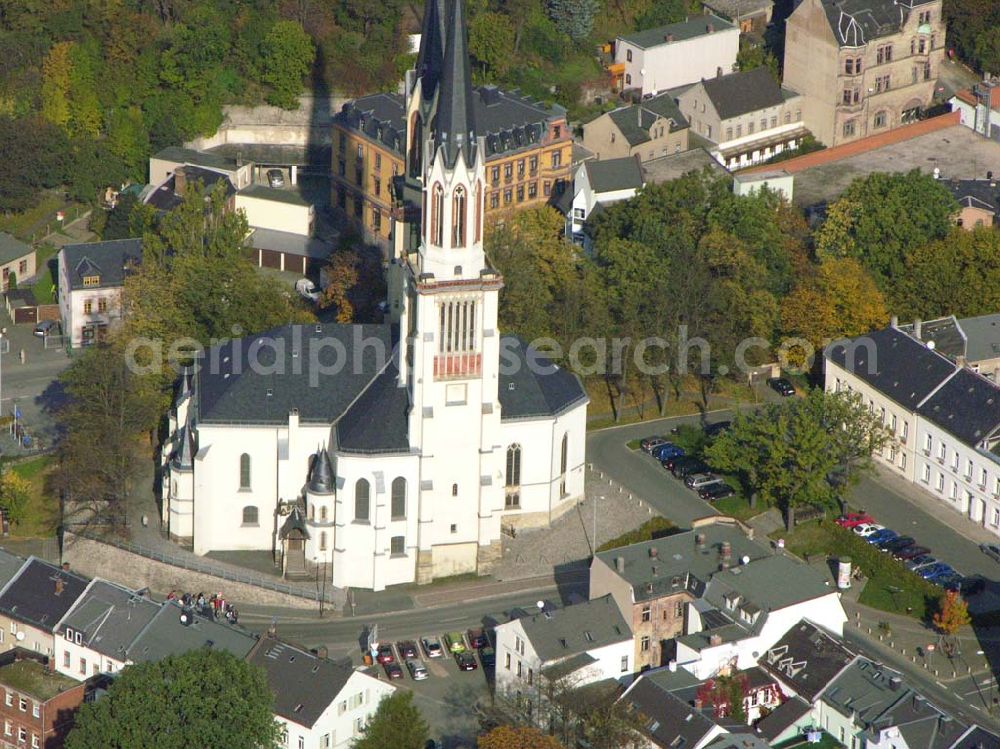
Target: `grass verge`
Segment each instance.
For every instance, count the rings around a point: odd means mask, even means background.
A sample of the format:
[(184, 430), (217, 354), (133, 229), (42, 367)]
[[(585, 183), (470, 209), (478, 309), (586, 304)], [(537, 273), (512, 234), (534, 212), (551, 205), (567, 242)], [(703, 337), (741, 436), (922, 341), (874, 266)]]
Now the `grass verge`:
[(661, 516), (655, 516), (635, 529), (608, 541), (598, 547), (598, 552), (604, 551), (671, 535), (680, 531), (672, 522)]
[(24, 518), (10, 530), (13, 537), (35, 538), (52, 536), (56, 531), (59, 520), (59, 501), (46, 490), (46, 482), (55, 465), (54, 459), (50, 456), (40, 456), (12, 465), (11, 469), (29, 482), (31, 486), (31, 491), (25, 510)]

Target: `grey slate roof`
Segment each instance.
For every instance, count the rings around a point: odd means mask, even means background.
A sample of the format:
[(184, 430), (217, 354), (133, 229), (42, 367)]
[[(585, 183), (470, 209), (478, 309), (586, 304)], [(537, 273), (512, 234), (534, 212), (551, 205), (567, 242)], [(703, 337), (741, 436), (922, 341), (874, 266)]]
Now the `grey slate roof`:
[(661, 749), (670, 749), (695, 746), (717, 728), (717, 724), (702, 712), (696, 709), (660, 685), (648, 675), (642, 675), (620, 699), (629, 707), (629, 712), (637, 713), (645, 718), (642, 727), (643, 732)]
[(649, 130), (658, 119), (664, 118), (671, 121), (670, 130), (672, 132), (689, 127), (689, 123), (679, 109), (671, 93), (663, 93), (642, 102), (618, 108), (602, 116), (608, 116), (615, 124), (630, 146), (640, 145), (651, 140)]
[(350, 669), (295, 646), (270, 637), (262, 637), (247, 657), (248, 663), (263, 669), (274, 698), (274, 712), (286, 720), (309, 728), (313, 726), (330, 704), (334, 702), (354, 672)]
[(262, 228), (253, 228), (251, 233), (247, 240), (247, 244), (254, 249), (269, 250), (321, 260), (327, 259), (333, 251), (333, 244), (325, 240), (294, 233)]
[(1000, 357), (1000, 314), (992, 314), (969, 318), (963, 318), (957, 322), (966, 340), (966, 348), (964, 352), (969, 362), (976, 362)]
[(813, 706), (798, 697), (794, 697), (783, 703), (758, 722), (755, 727), (762, 737), (770, 742), (778, 737), (788, 728), (801, 718), (810, 712)]
[[(770, 556), (770, 550), (749, 538), (735, 525), (716, 523), (691, 531), (601, 552), (595, 555), (612, 570), (616, 570), (616, 559), (620, 557), (624, 565), (624, 573), (619, 573), (632, 587), (635, 601), (644, 601), (688, 589), (695, 585), (703, 586), (720, 568), (720, 551), (723, 541), (730, 544), (734, 564), (745, 555), (754, 560)], [(706, 540), (702, 547), (697, 546), (696, 538), (702, 534)], [(655, 550), (655, 557), (650, 555), (650, 549)]]
[(226, 651), (241, 659), (248, 654), (256, 642), (255, 637), (241, 629), (204, 618), (192, 612), (186, 612), (193, 622), (189, 625), (182, 624), (180, 618), (184, 611), (180, 605), (174, 602), (166, 602), (127, 649), (126, 657), (135, 662), (146, 662), (159, 660), (169, 655), (178, 655), (202, 648), (209, 648)]
[(0, 549), (0, 590), (4, 586), (14, 577), (24, 564), (24, 559), (3, 549)]
[(30, 557), (0, 593), (0, 611), (12, 618), (46, 631), (53, 631), (61, 619), (83, 593), (89, 580), (38, 558)]
[[(826, 584), (826, 577), (815, 569), (785, 555), (774, 555), (752, 560), (746, 565), (735, 562), (729, 570), (714, 574), (705, 592), (705, 598), (722, 610), (724, 596), (728, 593), (737, 593), (741, 599), (736, 611), (744, 610), (751, 615), (757, 613), (767, 613), (820, 597), (834, 592), (833, 588)], [(782, 581), (779, 586), (774, 581)]]
[(638, 160), (633, 157), (618, 158), (601, 160), (589, 160), (584, 164), (591, 187), (597, 193), (641, 188), (643, 184), (643, 178), (642, 169)]
[(30, 246), (22, 242), (6, 232), (0, 232), (0, 265), (6, 264), (25, 256), (33, 253), (34, 251)]
[(1000, 387), (968, 369), (963, 367), (917, 409), (919, 414), (955, 436), (969, 446), (976, 447), (1000, 428)]
[(719, 17), (711, 14), (707, 14), (688, 17), (685, 21), (645, 30), (618, 37), (638, 47), (646, 49), (669, 43), (664, 40), (668, 35), (672, 35), (674, 43), (695, 38), (709, 34), (708, 25), (712, 26), (714, 32), (733, 29), (734, 25)]
[(382, 372), (377, 375), (337, 422), (336, 431), (338, 449), (343, 452), (404, 452), (409, 449), (408, 434), (410, 402), (407, 388), (398, 386), (398, 370), (391, 362)]
[(703, 79), (701, 84), (721, 119), (725, 120), (782, 104), (785, 100), (780, 86), (765, 66), (748, 71), (738, 72), (712, 78)]
[(855, 655), (844, 646), (842, 642), (811, 622), (802, 620), (792, 628), (759, 659), (759, 667), (772, 674), (807, 701), (811, 703), (834, 678), (855, 659)]
[[(217, 184), (222, 183), (227, 197), (231, 197), (236, 194), (236, 190), (226, 174), (210, 169), (186, 164), (182, 167), (187, 183), (199, 182), (206, 194), (212, 192)], [(146, 197), (144, 202), (161, 211), (169, 211), (175, 208), (183, 202), (183, 197), (176, 192), (176, 184), (177, 176), (176, 171), (162, 184), (156, 187)]]
[(294, 190), (273, 188), (266, 185), (257, 183), (258, 184), (252, 184), (239, 191), (239, 195), (251, 198), (267, 200), (298, 206), (308, 206), (309, 202), (304, 199), (298, 192)]
[[(939, 319), (922, 321), (920, 339), (925, 342), (933, 341), (938, 352), (953, 359), (957, 357), (966, 355), (966, 335), (954, 316), (948, 316)], [(897, 325), (898, 329), (912, 335), (914, 331), (914, 323), (904, 323)]]
[(524, 617), (519, 620), (529, 641), (542, 662), (558, 661), (591, 650), (618, 642), (632, 640), (632, 632), (609, 593), (604, 597), (569, 606)]
[(770, 744), (763, 739), (751, 733), (729, 733), (718, 737), (705, 747), (708, 749), (770, 749)]
[(942, 184), (949, 189), (960, 204), (992, 211), (995, 215), (1000, 209), (1000, 189), (994, 180), (973, 179), (969, 180), (959, 180), (941, 180)]
[(98, 286), (85, 288), (114, 288), (122, 286), (130, 267), (141, 262), (142, 254), (142, 240), (138, 238), (125, 239), (66, 245), (61, 250), (67, 270), (71, 290), (85, 289), (83, 280), (85, 276), (99, 275), (100, 279)]
[(858, 47), (880, 37), (897, 33), (901, 24), (904, 23), (910, 10), (907, 6), (915, 8), (935, 0), (904, 0), (900, 3), (893, 0), (822, 0), (822, 5), (836, 40), (840, 46), (851, 47)]
[(217, 153), (207, 152), (176, 146), (169, 146), (154, 154), (152, 158), (220, 170), (229, 171), (235, 171), (238, 167), (235, 158), (227, 157)]
[(567, 677), (579, 670), (588, 667), (598, 660), (587, 652), (582, 652), (542, 669), (543, 675), (549, 680), (554, 682)]
[(950, 749), (1000, 749), (1000, 737), (979, 726), (973, 726), (962, 738), (953, 745)]
[(60, 623), (58, 635), (64, 634), (68, 628), (83, 634), (83, 645), (107, 656), (120, 660), (124, 659), (125, 653), (134, 640), (159, 611), (160, 605), (130, 590), (101, 579), (95, 579)]
[(475, 139), (479, 134), (477, 126), (475, 100), (472, 87), (472, 80), (463, 0), (452, 0), (450, 17), (446, 26), (447, 33), (436, 115), (430, 123), (435, 147), (443, 149), (446, 167), (452, 168), (461, 153), (467, 165), (472, 163), (477, 145)]
[(517, 336), (502, 336), (500, 352), (499, 397), (502, 421), (556, 415), (585, 401), (587, 395), (576, 375), (570, 371), (551, 363), (544, 357), (533, 353), (529, 360), (528, 353), (534, 350)]
[(334, 485), (334, 473), (329, 454), (325, 446), (317, 454), (313, 464), (311, 473), (308, 484), (308, 492), (315, 494), (328, 494), (333, 493)]
[(854, 348), (849, 362), (845, 344), (838, 342), (825, 349), (825, 356), (839, 366), (846, 369), (911, 412), (939, 385), (955, 371), (955, 365), (941, 354), (928, 348), (905, 333), (890, 327), (852, 340)]

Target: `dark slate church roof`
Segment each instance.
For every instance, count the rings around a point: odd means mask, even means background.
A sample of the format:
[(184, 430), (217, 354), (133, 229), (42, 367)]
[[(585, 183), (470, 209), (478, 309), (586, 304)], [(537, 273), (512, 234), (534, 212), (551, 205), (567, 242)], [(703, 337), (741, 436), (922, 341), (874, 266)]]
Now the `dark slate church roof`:
[(501, 341), (499, 385), (499, 399), (502, 411), (502, 420), (543, 417), (558, 414), (585, 400), (587, 396), (575, 374), (552, 363), (547, 359), (536, 354), (529, 358), (527, 354), (531, 349), (525, 342), (515, 336), (504, 336)]

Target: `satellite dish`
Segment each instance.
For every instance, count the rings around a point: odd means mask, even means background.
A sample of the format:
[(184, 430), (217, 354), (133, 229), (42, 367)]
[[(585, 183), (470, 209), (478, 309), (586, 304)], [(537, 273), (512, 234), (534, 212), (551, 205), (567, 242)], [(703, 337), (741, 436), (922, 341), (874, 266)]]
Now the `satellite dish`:
[(179, 620), (181, 624), (186, 626), (190, 623), (189, 616), (186, 611), (180, 614)]
[(536, 602), (537, 609), (538, 607), (539, 611), (544, 610), (545, 604), (544, 600), (540, 600)]
[(16, 640), (21, 641), (25, 640), (25, 636), (24, 632), (20, 631), (16, 633)]
[(932, 350), (934, 349), (936, 345), (934, 340), (929, 340), (926, 345), (928, 349)]

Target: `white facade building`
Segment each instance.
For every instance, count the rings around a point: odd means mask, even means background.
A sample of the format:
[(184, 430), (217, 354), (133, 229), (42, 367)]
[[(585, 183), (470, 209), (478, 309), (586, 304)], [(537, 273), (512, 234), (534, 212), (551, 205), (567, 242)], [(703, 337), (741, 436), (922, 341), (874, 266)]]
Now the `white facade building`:
[(639, 89), (643, 96), (694, 83), (702, 79), (732, 72), (735, 68), (739, 45), (740, 33), (738, 27), (714, 15), (691, 16), (685, 21), (618, 37), (615, 47), (615, 63), (624, 65), (623, 89)]
[(75, 348), (100, 341), (109, 329), (121, 316), (122, 287), (130, 268), (142, 261), (141, 239), (123, 239), (63, 246), (58, 255), (58, 300), (64, 335), (68, 336), (70, 345)]
[(326, 564), (333, 586), (375, 588), (467, 572), (486, 573), (500, 554), (501, 525), (543, 526), (572, 507), (583, 492), (587, 396), (574, 374), (544, 362), (520, 339), (499, 334), (496, 305), (503, 278), (487, 264), (482, 245), (485, 143), (476, 130), (462, 3), (444, 23), (442, 1), (429, 4), (418, 75), (408, 75), (409, 215), (419, 216), (421, 202), (428, 207), (419, 227), (398, 224), (396, 252), (389, 269), (391, 324), (290, 326), (222, 344), (207, 352), (193, 377), (185, 377), (171, 420), (171, 437), (162, 451), (164, 517), (170, 536), (202, 554), (212, 550), (265, 550), (274, 552), (287, 574), (312, 574)]
[(496, 688), (498, 694), (539, 699), (539, 688), (543, 679), (553, 682), (561, 681), (568, 688), (575, 688), (606, 679), (629, 679), (634, 670), (632, 633), (611, 595), (555, 610), (546, 610), (499, 625), (495, 628), (496, 650)]
[(250, 227), (307, 236), (311, 235), (314, 227), (314, 206), (303, 199), (297, 192), (269, 187), (261, 184), (256, 184), (246, 187), (235, 195), (235, 209), (244, 211)]
[(623, 158), (585, 161), (578, 167), (573, 180), (573, 196), (570, 210), (567, 216), (567, 236), (575, 242), (587, 248), (590, 243), (584, 232), (585, 222), (599, 205), (603, 206), (633, 197), (644, 185), (642, 168), (638, 158), (625, 157)]

